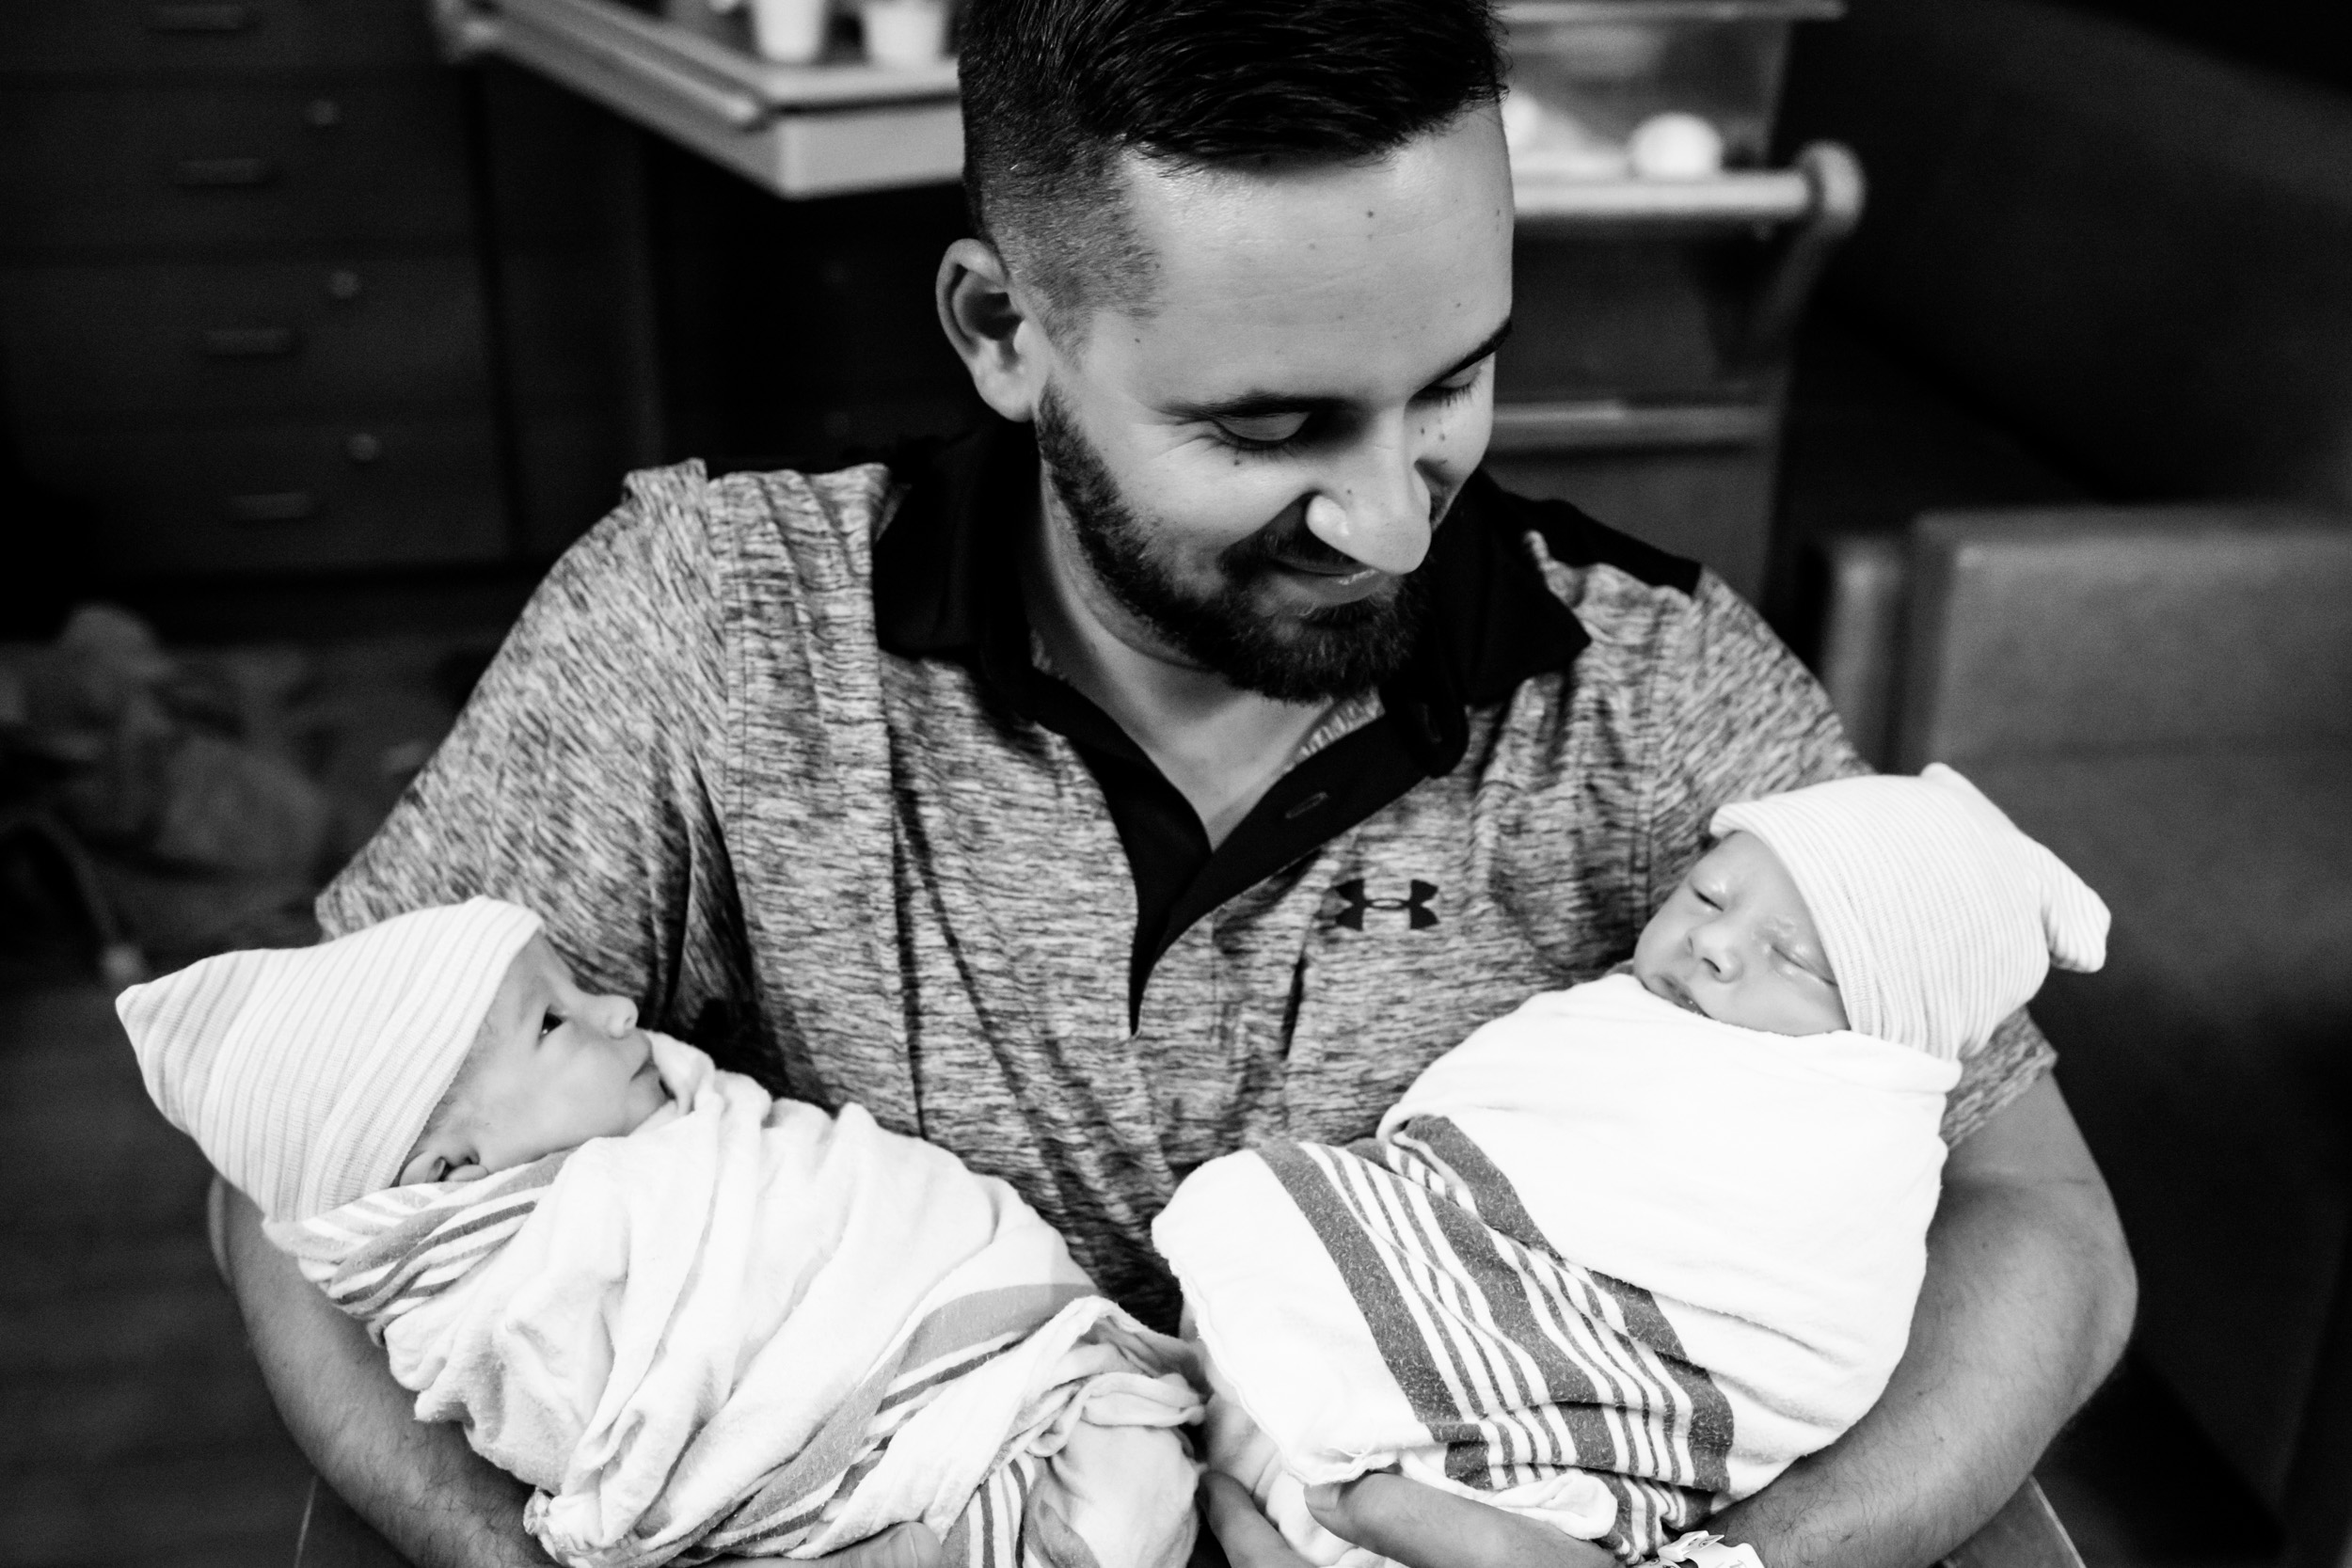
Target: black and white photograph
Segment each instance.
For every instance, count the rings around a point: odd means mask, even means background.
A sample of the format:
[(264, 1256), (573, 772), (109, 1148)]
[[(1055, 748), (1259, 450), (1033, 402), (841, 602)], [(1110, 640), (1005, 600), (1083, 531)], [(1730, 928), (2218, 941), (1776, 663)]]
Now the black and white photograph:
[(2352, 1568), (2352, 7), (2338, 0), (3, 0), (0, 78), (0, 1568)]

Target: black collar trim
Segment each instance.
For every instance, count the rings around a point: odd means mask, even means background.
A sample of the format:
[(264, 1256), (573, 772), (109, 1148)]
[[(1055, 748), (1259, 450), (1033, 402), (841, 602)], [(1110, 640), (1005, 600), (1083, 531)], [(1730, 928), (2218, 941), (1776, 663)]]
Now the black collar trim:
[[(993, 419), (977, 432), (918, 457), (908, 468), (909, 486), (875, 546), (874, 596), (880, 642), (901, 657), (946, 658), (971, 664), (1024, 714), (1052, 723), (1037, 704), (1059, 707), (1041, 688), (1069, 689), (1032, 669), (1012, 532), (1036, 503), (1037, 457), (1029, 428)], [(1491, 705), (1533, 675), (1566, 669), (1590, 640), (1576, 617), (1549, 590), (1530, 556), (1511, 500), (1483, 472), (1473, 477), (1437, 533), (1425, 566), (1431, 604), (1421, 642), (1405, 670), (1381, 689), (1384, 702), (1423, 767), (1434, 775), (1451, 770), (1467, 746), (1466, 709)]]

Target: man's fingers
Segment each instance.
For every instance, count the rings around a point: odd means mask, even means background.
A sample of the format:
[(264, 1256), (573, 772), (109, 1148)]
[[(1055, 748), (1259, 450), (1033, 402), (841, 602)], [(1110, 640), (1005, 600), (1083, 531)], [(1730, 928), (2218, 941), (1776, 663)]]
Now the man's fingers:
[(940, 1568), (942, 1550), (940, 1540), (930, 1528), (920, 1523), (899, 1525), (817, 1560), (826, 1568)]
[(1343, 1484), (1310, 1487), (1306, 1497), (1310, 1513), (1333, 1534), (1415, 1568), (1613, 1568), (1613, 1554), (1593, 1543), (1575, 1539), (1546, 1524), (1391, 1474), (1373, 1473)]
[(1309, 1568), (1304, 1560), (1298, 1556), (1257, 1507), (1248, 1491), (1231, 1477), (1212, 1471), (1202, 1479), (1201, 1497), (1209, 1528), (1221, 1546), (1232, 1568)]

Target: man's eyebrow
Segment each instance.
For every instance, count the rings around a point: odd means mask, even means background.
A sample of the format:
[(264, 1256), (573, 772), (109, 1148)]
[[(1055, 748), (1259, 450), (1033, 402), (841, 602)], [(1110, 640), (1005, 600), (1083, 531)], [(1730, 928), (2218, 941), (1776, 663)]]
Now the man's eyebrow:
[[(1182, 420), (1235, 420), (1290, 413), (1323, 413), (1343, 407), (1346, 400), (1327, 396), (1266, 390), (1251, 390), (1230, 397), (1199, 402), (1187, 402), (1171, 404), (1168, 411)], [(1513, 331), (1513, 321), (1507, 317), (1485, 341), (1435, 377), (1427, 385), (1434, 386), (1458, 375), (1498, 351)]]
[(1510, 337), (1514, 328), (1514, 320), (1507, 316), (1502, 323), (1476, 348), (1457, 361), (1450, 368), (1433, 380), (1432, 385), (1450, 379), (1497, 352)]

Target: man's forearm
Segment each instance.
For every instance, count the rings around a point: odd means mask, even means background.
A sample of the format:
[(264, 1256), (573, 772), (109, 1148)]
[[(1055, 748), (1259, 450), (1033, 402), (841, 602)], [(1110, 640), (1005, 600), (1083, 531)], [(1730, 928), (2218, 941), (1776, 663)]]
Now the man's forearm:
[(334, 1308), (262, 1235), (258, 1212), (246, 1198), (230, 1192), (224, 1215), (231, 1283), (265, 1378), (289, 1431), (324, 1478), (418, 1568), (498, 1568), (548, 1562), (521, 1527), (528, 1488), (470, 1452), (456, 1426), (415, 1421), (412, 1396), (391, 1378), (383, 1355), (358, 1323)]
[[(1799, 1463), (1765, 1491), (1716, 1516), (1707, 1528), (1756, 1545), (1769, 1568), (1913, 1568), (1934, 1561), (1972, 1534), (2022, 1484), (2052, 1437), (2113, 1369), (2128, 1334), (2135, 1291), (2131, 1268), (2105, 1186), (2084, 1155), (2080, 1174), (2030, 1180), (1995, 1168), (1949, 1180), (1930, 1240), (1930, 1262), (1907, 1352), (1879, 1404), (1836, 1443)], [(2053, 1105), (2070, 1139), (2074, 1129), (2052, 1087), (2045, 1106), (2022, 1106), (2026, 1117), (2045, 1116)]]

